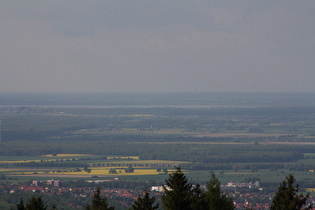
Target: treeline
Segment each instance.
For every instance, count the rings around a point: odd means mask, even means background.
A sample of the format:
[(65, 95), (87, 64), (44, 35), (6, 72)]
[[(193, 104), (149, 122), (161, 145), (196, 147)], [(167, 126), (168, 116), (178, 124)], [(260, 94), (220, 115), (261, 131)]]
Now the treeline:
[(271, 163), (218, 163), (188, 164), (183, 164), (181, 165), (183, 169), (192, 170), (210, 170), (208, 171), (215, 170), (236, 170), (234, 171), (250, 170), (253, 172), (257, 172), (262, 169), (268, 169), (272, 171), (276, 171), (282, 169), (286, 169), (290, 171), (304, 171), (306, 172), (315, 171), (315, 164), (293, 163), (275, 163), (269, 162)]
[(211, 157), (203, 160), (204, 163), (217, 162), (241, 163), (246, 162), (290, 162), (298, 160), (303, 158), (304, 157), (303, 153), (299, 152), (289, 151), (284, 152), (276, 151), (259, 151), (255, 150), (257, 151), (249, 151), (245, 153), (235, 151), (233, 154), (225, 154), (224, 156), (220, 155), (217, 157)]
[(88, 165), (84, 163), (69, 161), (71, 162), (62, 161), (64, 162), (34, 162), (16, 163), (0, 163), (0, 167), (9, 167), (7, 166), (14, 167), (22, 167), (37, 168), (41, 167), (45, 168), (58, 167), (84, 167), (88, 166)]
[(64, 183), (65, 188), (66, 187), (79, 188), (84, 188), (84, 187), (88, 188), (92, 187), (95, 188), (99, 186), (100, 187), (105, 188), (116, 189), (118, 188), (125, 189), (142, 190), (147, 189), (152, 186), (156, 186), (161, 184), (162, 183), (155, 181), (157, 180), (137, 181), (138, 180), (130, 181), (123, 180), (115, 181), (110, 181), (97, 183), (93, 182), (87, 182), (84, 180), (77, 180), (75, 181), (68, 181)]
[[(1, 118), (2, 122), (2, 141), (8, 141), (24, 140), (33, 141), (53, 141), (57, 138), (68, 140), (75, 138), (81, 140), (92, 140), (137, 141), (165, 141), (169, 140), (174, 141), (186, 141), (185, 135), (147, 135), (144, 131), (159, 131), (165, 129), (177, 129), (181, 131), (186, 131), (219, 133), (223, 132), (260, 133), (264, 132), (269, 133), (287, 133), (286, 139), (295, 140), (294, 135), (301, 134), (313, 134), (313, 128), (314, 120), (312, 117), (315, 109), (311, 107), (307, 108), (271, 107), (227, 107), (205, 108), (174, 108), (170, 107), (158, 108), (74, 108), (59, 107), (55, 111), (51, 106), (48, 113), (46, 109), (38, 107), (17, 107), (8, 112), (5, 108), (0, 110), (3, 115)], [(233, 139), (240, 140), (236, 137), (232, 138), (228, 137), (214, 138), (207, 138), (200, 138), (200, 141), (233, 140)], [(83, 129), (90, 129), (103, 132), (96, 134), (81, 135), (85, 133), (79, 131)], [(139, 135), (124, 135), (123, 129), (130, 129), (136, 129)], [(269, 137), (269, 140), (277, 140), (277, 137)], [(193, 137), (189, 137), (193, 141), (198, 138)]]
[[(185, 144), (180, 142), (176, 143), (160, 143), (156, 144), (150, 143), (118, 142), (108, 141), (66, 141), (44, 142), (22, 141), (14, 141), (16, 142), (0, 143), (0, 155), (15, 156), (30, 156), (51, 154), (70, 153), (106, 155), (127, 156), (140, 156), (140, 159), (146, 160), (170, 160), (187, 161), (195, 163), (238, 163), (289, 162), (293, 162), (298, 160), (304, 158), (305, 146), (299, 146), (267, 145), (237, 145), (194, 144)], [(315, 152), (315, 146), (309, 146), (307, 150)]]
[[(0, 198), (0, 208), (3, 209), (15, 209), (19, 210), (24, 208), (18, 208), (18, 205), (22, 206), (21, 205), (21, 200), (23, 201), (23, 205), (27, 204), (31, 198), (40, 198), (47, 210), (52, 209), (55, 207), (59, 210), (72, 210), (79, 209), (75, 206), (71, 205), (68, 204), (71, 203), (75, 204), (78, 206), (83, 206), (87, 203), (89, 202), (90, 198), (88, 197), (76, 197), (72, 195), (69, 193), (64, 193), (61, 195), (52, 194), (50, 195), (39, 192), (28, 192), (16, 191), (18, 192), (10, 193), (1, 193)], [(117, 203), (115, 203), (118, 207)], [(23, 209), (26, 209), (26, 205), (25, 208)]]

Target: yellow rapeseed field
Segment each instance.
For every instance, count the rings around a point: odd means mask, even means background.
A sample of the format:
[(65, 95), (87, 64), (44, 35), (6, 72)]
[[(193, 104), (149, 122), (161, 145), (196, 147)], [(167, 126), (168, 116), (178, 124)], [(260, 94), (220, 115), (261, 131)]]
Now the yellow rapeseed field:
[[(87, 172), (83, 170), (83, 168), (79, 169), (82, 171), (73, 171), (69, 170), (65, 171), (60, 170), (56, 171), (31, 170), (9, 169), (4, 169), (0, 170), (2, 172), (7, 172), (8, 175), (34, 175), (32, 176), (40, 175), (38, 176), (50, 174), (54, 176), (63, 175), (67, 175), (73, 177), (79, 176), (77, 177), (79, 177), (83, 175), (86, 176), (127, 176), (131, 175), (135, 176), (140, 175), (157, 175), (164, 172), (157, 172), (156, 169), (140, 168), (135, 168), (133, 173), (126, 173), (125, 170), (127, 168), (117, 167), (92, 167), (88, 169), (91, 169), (90, 173)], [(118, 174), (111, 174), (109, 173), (110, 169), (115, 169), (117, 173)], [(170, 173), (176, 171), (174, 170), (176, 169), (172, 169), (167, 171)]]
[(0, 163), (24, 163), (35, 162), (39, 162), (42, 160), (22, 160), (16, 161), (18, 160), (14, 160), (10, 161), (0, 161)]
[[(109, 163), (122, 163), (126, 164), (124, 163), (133, 164), (144, 164), (142, 165), (149, 164), (168, 164), (172, 165), (173, 164), (178, 164), (187, 163), (189, 162), (180, 161), (176, 161), (160, 160), (131, 160), (127, 162), (126, 161), (122, 161), (116, 160), (118, 161), (112, 161)], [(106, 162), (105, 162), (103, 163), (108, 163)]]
[[(66, 157), (81, 156), (89, 156), (92, 154), (57, 154), (57, 157)], [(45, 157), (55, 157), (51, 154), (47, 155), (42, 155)]]
[[(111, 175), (115, 176), (124, 175), (156, 175), (162, 172), (157, 172), (156, 169), (137, 168), (135, 168), (133, 173), (126, 173), (125, 170), (127, 168), (123, 168), (105, 167), (91, 167), (91, 172), (89, 173), (85, 171), (81, 170), (80, 172), (76, 171), (70, 172), (71, 171), (65, 172), (56, 172), (53, 174), (68, 175), (74, 175), (72, 176), (79, 175), (83, 175), (100, 176), (104, 175), (108, 176)], [(115, 169), (117, 172), (117, 174), (111, 174), (109, 173), (110, 169)], [(175, 171), (173, 170), (169, 170), (169, 172)], [(54, 172), (49, 172), (52, 173)]]
[[(72, 168), (54, 168), (56, 169), (38, 168), (34, 169), (16, 166), (13, 165), (15, 163), (22, 163), (43, 162), (43, 164), (46, 162), (71, 161), (74, 159), (73, 157), (84, 156), (84, 157), (91, 156), (95, 157), (90, 154), (57, 154), (57, 157), (50, 154), (41, 156), (44, 159), (1, 160), (0, 163), (7, 164), (12, 164), (14, 168), (1, 168), (0, 172), (7, 175), (32, 175), (36, 176), (45, 175), (49, 175), (51, 174), (55, 176), (61, 175), (76, 176), (113, 176), (136, 175), (157, 175), (164, 172), (157, 172), (157, 168), (172, 168), (173, 165), (176, 165), (187, 162), (179, 161), (157, 160), (140, 160), (139, 156), (112, 156), (106, 158), (109, 161), (98, 159), (95, 163), (93, 159), (86, 161), (89, 166), (90, 173), (84, 171), (81, 167), (78, 172), (77, 169)], [(134, 173), (126, 173), (125, 170), (129, 164), (132, 164), (134, 168)], [(109, 174), (110, 169), (115, 169), (118, 174)], [(170, 173), (174, 170), (169, 170)], [(75, 158), (77, 160), (80, 158)]]
[(117, 156), (110, 156), (112, 157), (107, 157), (108, 160), (115, 159), (128, 159), (139, 160), (140, 159), (139, 156), (125, 156), (121, 157)]

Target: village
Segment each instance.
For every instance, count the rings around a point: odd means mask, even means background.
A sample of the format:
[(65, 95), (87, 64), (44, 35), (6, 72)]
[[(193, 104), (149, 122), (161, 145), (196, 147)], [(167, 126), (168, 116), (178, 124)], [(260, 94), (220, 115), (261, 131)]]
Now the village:
[[(29, 193), (33, 195), (44, 195), (50, 198), (57, 197), (71, 197), (76, 199), (69, 199), (69, 201), (81, 201), (79, 202), (69, 202), (65, 205), (72, 208), (83, 208), (89, 201), (97, 185), (108, 182), (120, 182), (119, 178), (113, 178), (115, 179), (97, 180), (89, 180), (85, 183), (95, 186), (74, 187), (70, 187), (66, 181), (49, 179), (45, 181), (34, 180), (29, 184), (12, 184), (8, 183), (0, 185), (0, 193), (13, 195), (17, 194), (20, 195), (24, 193)], [(247, 208), (258, 209), (269, 209), (274, 192), (266, 193), (257, 180), (255, 183), (250, 182), (246, 183), (236, 182), (229, 182), (225, 185), (221, 186), (223, 191), (228, 193), (229, 196), (233, 198), (236, 209), (243, 209)], [(109, 201), (114, 200), (118, 201), (121, 205), (126, 207), (130, 206), (133, 201), (137, 199), (138, 196), (142, 196), (145, 190), (134, 189), (112, 188), (103, 187), (101, 190), (102, 195), (107, 197)], [(163, 194), (163, 190), (162, 186), (152, 186), (148, 189), (151, 196), (156, 197), (157, 201), (159, 202)], [(315, 203), (315, 198), (310, 195), (309, 202)], [(205, 188), (205, 184), (200, 187)]]

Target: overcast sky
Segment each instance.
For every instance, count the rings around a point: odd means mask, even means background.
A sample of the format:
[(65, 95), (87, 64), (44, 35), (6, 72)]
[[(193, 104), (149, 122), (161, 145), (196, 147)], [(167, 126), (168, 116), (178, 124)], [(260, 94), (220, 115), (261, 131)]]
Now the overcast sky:
[(126, 0), (30, 0), (24, 1), (10, 0), (0, 2), (0, 92), (187, 92), (210, 92), (217, 91), (232, 92), (315, 92), (315, 0), (189, 0), (138, 0), (134, 1)]

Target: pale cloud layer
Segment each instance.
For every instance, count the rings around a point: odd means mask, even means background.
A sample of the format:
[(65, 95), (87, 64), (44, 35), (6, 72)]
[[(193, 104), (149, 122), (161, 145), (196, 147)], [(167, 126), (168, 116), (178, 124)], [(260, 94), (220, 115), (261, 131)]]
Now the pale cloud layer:
[(85, 1), (81, 0), (52, 0), (48, 1), (34, 0), (25, 1), (12, 0), (0, 2), (0, 92), (168, 92), (203, 91), (315, 92), (315, 0), (267, 0), (263, 1), (243, 0), (196, 0), (154, 1), (140, 0), (136, 1), (98, 0)]

